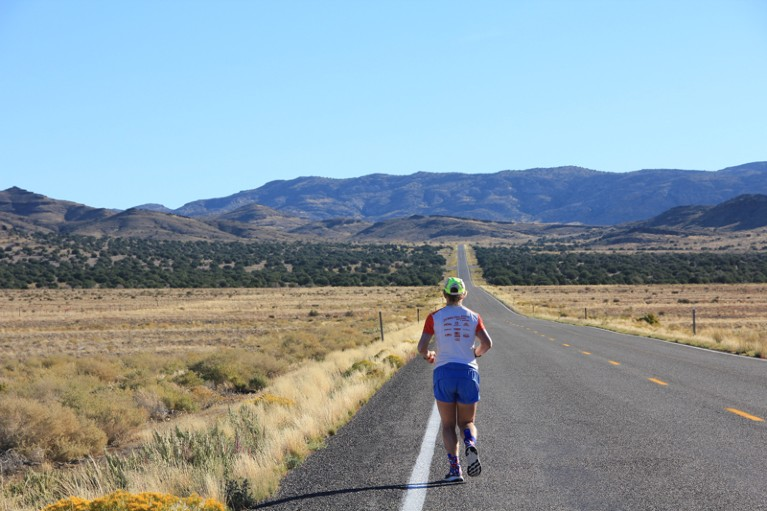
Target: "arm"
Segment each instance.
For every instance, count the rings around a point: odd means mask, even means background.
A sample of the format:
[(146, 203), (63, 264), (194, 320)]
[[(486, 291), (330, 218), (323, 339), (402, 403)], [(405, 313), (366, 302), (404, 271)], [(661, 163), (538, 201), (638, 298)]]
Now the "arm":
[(424, 359), (430, 363), (434, 363), (436, 354), (434, 351), (428, 350), (428, 346), (433, 336), (431, 334), (424, 332), (421, 337), (418, 344), (418, 351)]
[(474, 350), (475, 357), (480, 357), (492, 348), (492, 341), (487, 330), (483, 329), (477, 332), (477, 338), (479, 338), (480, 342), (479, 346), (475, 347)]

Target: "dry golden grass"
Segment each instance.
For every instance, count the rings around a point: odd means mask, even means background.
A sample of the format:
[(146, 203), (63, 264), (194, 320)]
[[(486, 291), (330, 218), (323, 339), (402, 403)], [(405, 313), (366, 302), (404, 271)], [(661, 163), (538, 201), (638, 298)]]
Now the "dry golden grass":
[(336, 336), (339, 331), (363, 330), (367, 334), (378, 333), (378, 311), (384, 311), (387, 329), (415, 318), (415, 307), (423, 294), (423, 288), (326, 288), (284, 289), (103, 290), (0, 290), (0, 350), (9, 358), (18, 359), (33, 356), (181, 353), (192, 351), (208, 351), (225, 347), (263, 347), (273, 335), (294, 333), (299, 336), (310, 327), (313, 332)]
[(44, 406), (35, 408), (34, 403), (64, 405), (68, 411), (74, 410), (83, 428), (99, 427), (106, 436), (102, 442), (83, 442), (73, 434), (61, 435), (76, 444), (72, 449), (42, 441), (29, 427), (24, 435), (5, 427), (0, 430), (0, 449), (17, 448), (30, 460), (68, 461), (81, 455), (98, 453), (105, 445), (120, 446), (148, 419), (163, 420), (175, 414), (193, 412), (236, 397), (231, 392), (254, 392), (271, 379), (307, 359), (321, 359), (329, 353), (366, 344), (380, 337), (379, 313), (383, 315), (385, 330), (395, 330), (417, 318), (417, 308), (426, 306), (429, 299), (424, 288), (315, 288), (309, 289), (223, 290), (107, 290), (3, 291), (0, 296), (0, 411), (10, 411), (44, 424)]
[(276, 490), (282, 476), (314, 449), (320, 447), (327, 436), (335, 433), (403, 363), (413, 356), (421, 325), (413, 323), (408, 327), (389, 334), (386, 340), (330, 354), (323, 361), (307, 361), (300, 368), (278, 377), (260, 394), (246, 398), (235, 404), (217, 405), (199, 414), (190, 414), (170, 423), (157, 423), (146, 428), (140, 436), (139, 448), (118, 458), (84, 463), (64, 471), (45, 466), (23, 481), (8, 485), (0, 479), (0, 487), (4, 492), (0, 507), (4, 511), (32, 511), (44, 504), (68, 496), (93, 499), (118, 489), (125, 489), (133, 493), (158, 492), (180, 495), (198, 494), (222, 501), (227, 497), (226, 483), (248, 481), (249, 497), (254, 502), (264, 499)]
[[(0, 364), (0, 405), (43, 428), (50, 415), (42, 402), (68, 411), (54, 442), (30, 427), (23, 432), (9, 423), (0, 433), (0, 445), (4, 441), (27, 462), (42, 463), (26, 474), (0, 475), (0, 510), (29, 510), (70, 495), (92, 499), (121, 487), (133, 492), (151, 491), (188, 495), (193, 492), (221, 500), (231, 492), (225, 485), (233, 481), (249, 481), (248, 493), (261, 499), (275, 488), (282, 474), (350, 417), (398, 367), (413, 355), (421, 324), (415, 320), (440, 304), (438, 294), (431, 288), (316, 288), (308, 289), (224, 290), (108, 290), (4, 291), (0, 295), (0, 348), (4, 355)], [(195, 432), (196, 440), (226, 449), (241, 448), (240, 429), (260, 430), (252, 447), (197, 467), (187, 460), (163, 457), (164, 447)], [(267, 376), (266, 387), (259, 394), (237, 394), (199, 379), (189, 368), (201, 362), (231, 371), (261, 370)], [(92, 435), (102, 448), (107, 440), (115, 455), (62, 470), (48, 463), (61, 450), (61, 459), (99, 452), (74, 433), (77, 423), (109, 438)], [(138, 410), (138, 419), (122, 431), (113, 417), (122, 410)], [(383, 315), (386, 342), (380, 342), (379, 311)], [(188, 404), (167, 415), (172, 400)], [(155, 417), (169, 422), (152, 420), (155, 408), (165, 410)]]
[[(533, 316), (591, 325), (644, 335), (751, 356), (767, 357), (767, 284), (739, 285), (693, 285), (527, 286), (503, 287), (483, 286), (517, 311)], [(693, 308), (696, 315), (696, 334), (693, 336)]]

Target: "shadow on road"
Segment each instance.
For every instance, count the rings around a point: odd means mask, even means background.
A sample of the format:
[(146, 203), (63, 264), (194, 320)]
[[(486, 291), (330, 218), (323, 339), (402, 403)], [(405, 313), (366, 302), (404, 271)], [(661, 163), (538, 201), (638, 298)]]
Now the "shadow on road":
[(270, 501), (266, 501), (258, 505), (254, 509), (260, 509), (272, 507), (291, 502), (302, 501), (309, 501), (315, 498), (330, 497), (340, 495), (390, 490), (399, 490), (406, 491), (412, 489), (420, 489), (446, 487), (465, 484), (461, 482), (447, 482), (439, 480), (425, 483), (407, 484), (387, 485), (353, 488), (348, 488), (310, 493), (302, 495), (297, 495)]

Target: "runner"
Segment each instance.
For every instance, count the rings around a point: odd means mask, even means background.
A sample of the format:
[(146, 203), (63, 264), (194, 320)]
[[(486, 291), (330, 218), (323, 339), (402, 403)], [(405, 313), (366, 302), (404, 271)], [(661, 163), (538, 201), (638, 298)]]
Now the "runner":
[[(445, 477), (446, 481), (464, 481), (459, 456), (459, 445), (456, 426), (463, 432), (468, 476), (479, 476), (481, 469), (477, 447), (477, 431), (474, 423), (479, 395), (480, 378), (476, 359), (492, 348), (492, 341), (479, 314), (465, 307), (462, 303), (467, 294), (464, 282), (460, 278), (452, 277), (447, 280), (443, 293), (448, 305), (428, 315), (417, 349), (426, 361), (434, 365), (433, 378), (434, 393), (441, 420), (443, 440), (450, 464), (450, 470)], [(428, 350), (431, 337), (435, 337), (435, 351)], [(475, 347), (475, 338), (479, 338), (480, 344)]]

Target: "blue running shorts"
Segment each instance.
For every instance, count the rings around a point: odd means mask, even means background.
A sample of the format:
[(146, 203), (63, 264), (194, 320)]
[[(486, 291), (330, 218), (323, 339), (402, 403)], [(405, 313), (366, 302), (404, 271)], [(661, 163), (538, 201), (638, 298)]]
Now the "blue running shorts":
[(450, 403), (473, 404), (480, 400), (479, 386), (480, 388), (480, 377), (477, 370), (465, 364), (455, 363), (449, 363), (434, 369), (433, 374), (434, 397), (439, 401)]

